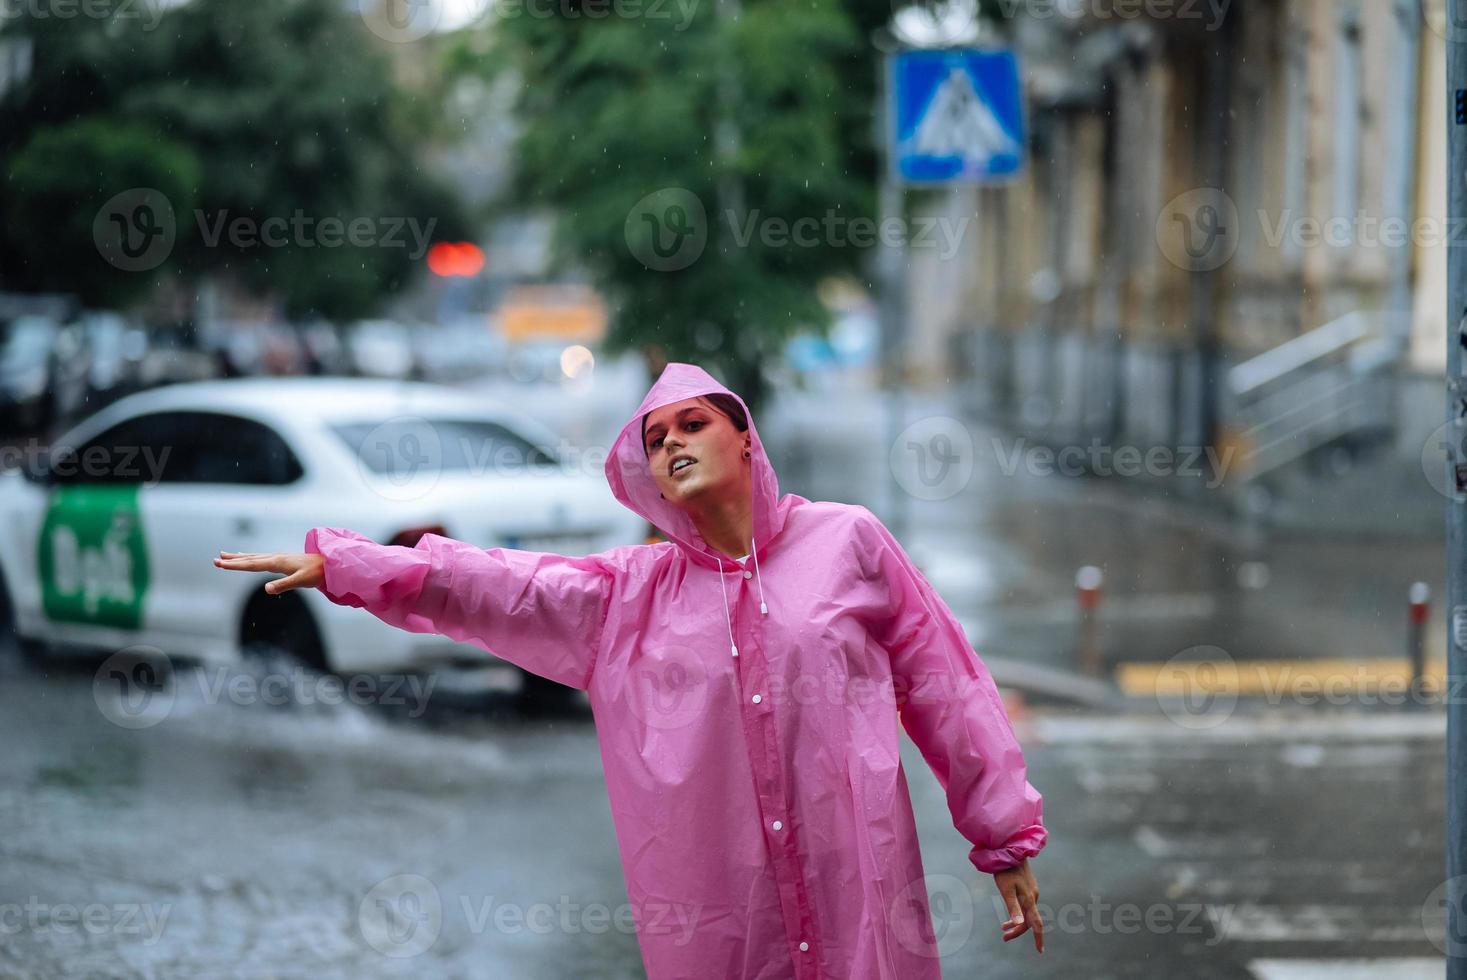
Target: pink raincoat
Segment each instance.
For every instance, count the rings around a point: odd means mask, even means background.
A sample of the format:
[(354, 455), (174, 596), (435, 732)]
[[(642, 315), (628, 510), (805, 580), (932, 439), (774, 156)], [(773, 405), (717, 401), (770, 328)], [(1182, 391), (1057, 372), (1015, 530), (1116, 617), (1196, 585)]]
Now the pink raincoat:
[(660, 498), (641, 443), (641, 416), (671, 402), (728, 390), (696, 365), (670, 363), (612, 445), (604, 470), (616, 499), (657, 526), (670, 541), (617, 547), (583, 557), (475, 546), (428, 533), (413, 547), (383, 546), (342, 528), (312, 528), (305, 547), (325, 557), (323, 590), (334, 602), (363, 607), (391, 625), (473, 643), (537, 674), (589, 692), (631, 907), (648, 977), (744, 980), (914, 980), (941, 976), (914, 819), (899, 751), (900, 723), (943, 785), (955, 826), (970, 843), (972, 865), (986, 874), (1013, 867), (1045, 846), (1041, 796), (1027, 781), (1023, 757), (993, 681), (949, 609), (880, 521), (865, 507), (779, 494), (775, 475), (750, 417), (753, 550), (745, 566), (705, 545), (687, 514)]

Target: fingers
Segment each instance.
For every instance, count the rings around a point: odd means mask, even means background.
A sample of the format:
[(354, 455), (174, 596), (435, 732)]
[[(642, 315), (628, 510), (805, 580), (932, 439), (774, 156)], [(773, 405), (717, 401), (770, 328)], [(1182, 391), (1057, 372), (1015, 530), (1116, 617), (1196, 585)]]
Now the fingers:
[(1037, 952), (1042, 953), (1044, 949), (1044, 924), (1037, 908), (1037, 896), (1030, 896), (1025, 903), (1025, 913), (1032, 927)]
[(1001, 931), (1004, 942), (1009, 942), (1032, 930), (1037, 951), (1041, 954), (1044, 950), (1043, 923), (1037, 907), (1038, 891), (1036, 885), (1027, 887), (1021, 881), (1003, 882), (1000, 890), (1009, 913), (1009, 918), (1003, 922)]
[(289, 573), (296, 570), (297, 564), (291, 561), (291, 556), (280, 553), (238, 553), (221, 551), (219, 556), (213, 560), (214, 566), (232, 570), (255, 571), (274, 571), (282, 573)]
[(285, 576), (266, 583), (264, 589), (267, 594), (277, 595), (294, 589), (313, 586), (317, 583), (318, 576), (313, 574), (320, 562), (313, 564), (311, 556), (282, 553), (242, 553), (221, 551), (212, 563), (219, 568), (249, 572), (274, 572)]
[(1001, 890), (1006, 907), (1009, 913), (1009, 917), (1002, 925), (1002, 933), (1003, 941), (1007, 942), (1023, 934), (1028, 927), (1024, 920), (1023, 912), (1018, 897), (1018, 888), (1011, 884)]
[(267, 593), (274, 595), (300, 587), (305, 584), (306, 574), (305, 570), (299, 570), (283, 578), (270, 581), (265, 584), (264, 588)]

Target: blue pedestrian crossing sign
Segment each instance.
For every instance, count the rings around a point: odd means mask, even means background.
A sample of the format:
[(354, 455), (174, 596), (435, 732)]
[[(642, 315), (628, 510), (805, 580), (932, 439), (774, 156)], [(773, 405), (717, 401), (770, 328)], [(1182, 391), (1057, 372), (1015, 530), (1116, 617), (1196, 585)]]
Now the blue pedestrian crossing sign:
[(889, 65), (889, 149), (895, 177), (906, 183), (1003, 183), (1020, 173), (1025, 163), (1025, 121), (1017, 61), (1012, 51), (1005, 49), (906, 50), (892, 55)]

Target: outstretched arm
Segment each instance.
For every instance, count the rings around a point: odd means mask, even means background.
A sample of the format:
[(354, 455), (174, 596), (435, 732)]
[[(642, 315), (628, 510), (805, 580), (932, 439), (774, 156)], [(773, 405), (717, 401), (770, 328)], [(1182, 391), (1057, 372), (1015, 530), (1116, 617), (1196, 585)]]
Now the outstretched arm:
[[(889, 654), (902, 724), (943, 787), (956, 828), (972, 844), (969, 859), (979, 871), (992, 874), (1013, 915), (1022, 912), (1027, 921), (1004, 941), (1034, 928), (1036, 944), (1042, 952), (1042, 925), (1032, 904), (1038, 892), (1026, 860), (1041, 851), (1047, 840), (1040, 794), (1028, 783), (1025, 761), (996, 686), (988, 670), (967, 639), (956, 617), (887, 529), (870, 511), (863, 508), (857, 527), (862, 574), (871, 580), (875, 594), (884, 596), (884, 606), (871, 625), (872, 635)], [(1011, 919), (1004, 932), (1016, 928)]]
[(214, 561), (219, 567), (287, 573), (287, 578), (266, 584), (267, 592), (314, 585), (335, 603), (363, 608), (388, 624), (417, 633), (439, 633), (477, 646), (538, 675), (582, 690), (588, 686), (609, 605), (614, 574), (610, 565), (596, 556), (576, 557), (506, 548), (482, 548), (435, 534), (425, 534), (414, 547), (382, 545), (347, 529), (316, 527), (306, 534), (305, 555), (223, 555)]

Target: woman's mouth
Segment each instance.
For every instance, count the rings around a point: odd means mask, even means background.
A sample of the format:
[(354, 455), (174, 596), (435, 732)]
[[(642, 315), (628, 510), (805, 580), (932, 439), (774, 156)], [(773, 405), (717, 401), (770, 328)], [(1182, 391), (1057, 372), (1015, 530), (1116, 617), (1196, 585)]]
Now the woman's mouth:
[(692, 460), (680, 461), (673, 466), (670, 474), (674, 477), (696, 465), (696, 461)]

